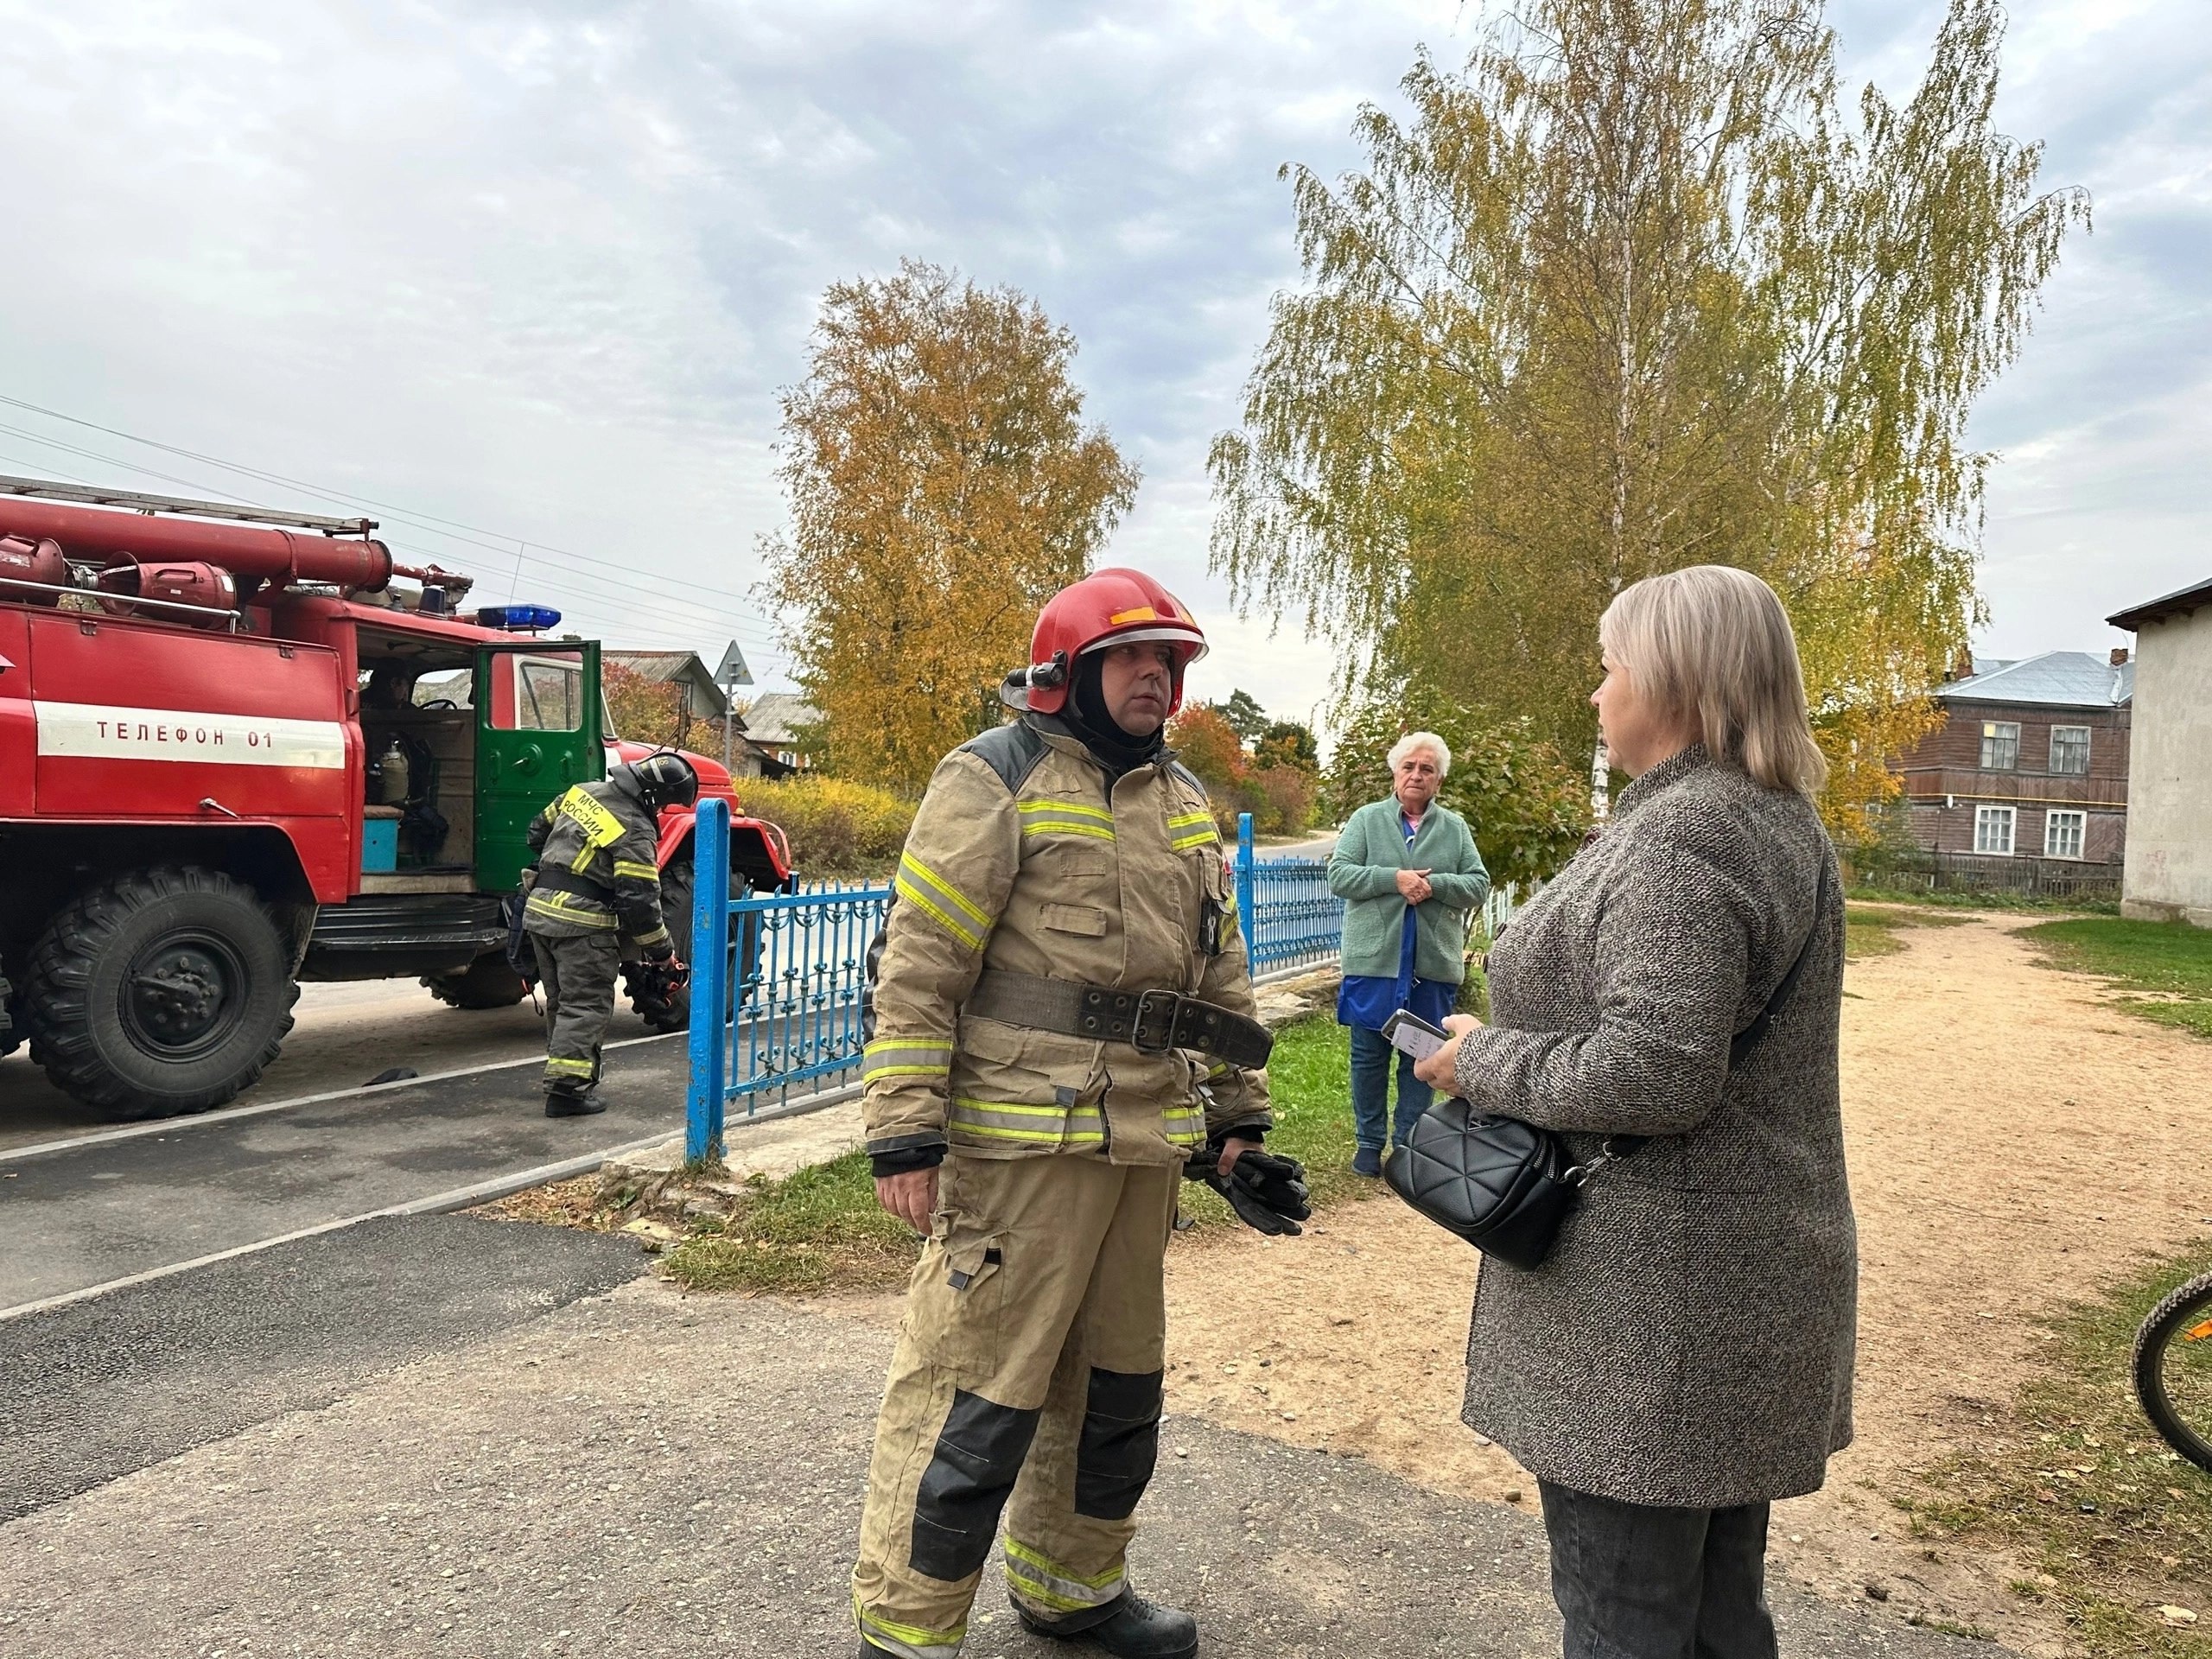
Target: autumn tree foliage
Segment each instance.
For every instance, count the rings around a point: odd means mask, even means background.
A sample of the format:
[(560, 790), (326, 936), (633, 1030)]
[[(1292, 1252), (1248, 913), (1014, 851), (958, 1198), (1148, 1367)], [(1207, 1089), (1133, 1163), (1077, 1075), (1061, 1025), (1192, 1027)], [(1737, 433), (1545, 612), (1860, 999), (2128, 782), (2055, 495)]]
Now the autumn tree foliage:
[(1797, 629), (1820, 738), (1834, 766), (1828, 816), (1847, 829), (1891, 785), (1882, 761), (1928, 727), (1927, 696), (1974, 620), (1985, 456), (1964, 438), (1974, 400), (2017, 353), (2065, 233), (2088, 215), (2078, 193), (2037, 194), (2041, 145), (2016, 143), (1992, 126), (2004, 18), (1994, 0), (1952, 0), (1922, 82), (1901, 105), (1869, 86), (1847, 106), (1819, 0), (1535, 0), (1500, 21), (1459, 72), (1421, 57), (1404, 79), (1405, 120), (1370, 105), (1357, 120), (1366, 165), (1335, 183), (1288, 167), (1307, 287), (1277, 297), (1237, 429), (1216, 439), (1214, 560), (1243, 599), (1334, 639), (1358, 689), (1421, 683), (1530, 728), (1564, 753), (1593, 754), (1597, 617), (1621, 588), (1649, 575), (1707, 562), (1754, 569), (1779, 591)]
[(1025, 663), (1033, 618), (1052, 593), (1080, 576), (1134, 498), (1139, 474), (1100, 427), (1083, 423), (1083, 397), (1070, 376), (1077, 342), (1033, 301), (1010, 288), (982, 289), (954, 272), (908, 261), (895, 277), (834, 284), (825, 295), (804, 380), (785, 391), (779, 476), (789, 499), (790, 529), (764, 543), (766, 597), (785, 618), (796, 682), (821, 715), (825, 765), (847, 777), (918, 789), (944, 753), (1000, 718), (994, 690), (1007, 671)]
[[(601, 686), (616, 734), (632, 741), (672, 747), (687, 747), (691, 725), (682, 687), (673, 683), (655, 682), (625, 664), (602, 658)], [(720, 739), (720, 722), (712, 722), (717, 746)]]
[(1387, 755), (1399, 738), (1413, 731), (1433, 731), (1450, 746), (1453, 757), (1439, 798), (1465, 819), (1493, 880), (1500, 884), (1548, 878), (1574, 853), (1589, 823), (1591, 809), (1581, 772), (1526, 716), (1506, 720), (1447, 696), (1416, 689), (1401, 688), (1362, 697), (1349, 712), (1331, 755), (1320, 803), (1330, 821), (1340, 822), (1360, 806), (1387, 797), (1394, 787)]
[(1167, 739), (1178, 759), (1206, 785), (1217, 823), (1225, 835), (1234, 835), (1239, 813), (1253, 812), (1255, 829), (1262, 834), (1293, 834), (1310, 827), (1319, 796), (1318, 766), (1298, 756), (1294, 740), (1283, 735), (1271, 752), (1264, 737), (1249, 751), (1231, 715), (1245, 716), (1256, 733), (1304, 732), (1304, 728), (1270, 724), (1255, 700), (1241, 691), (1223, 705), (1192, 704), (1180, 710), (1168, 726)]

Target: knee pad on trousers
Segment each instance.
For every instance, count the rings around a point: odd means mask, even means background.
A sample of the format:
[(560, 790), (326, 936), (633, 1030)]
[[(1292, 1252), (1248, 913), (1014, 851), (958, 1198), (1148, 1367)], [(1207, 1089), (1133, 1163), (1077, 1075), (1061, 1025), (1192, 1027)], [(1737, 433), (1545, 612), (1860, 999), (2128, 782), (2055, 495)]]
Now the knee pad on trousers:
[(1164, 1373), (1128, 1374), (1094, 1368), (1090, 1370), (1087, 1405), (1079, 1441), (1075, 1485), (1075, 1512), (1085, 1517), (1120, 1521), (1130, 1516), (1144, 1492), (1155, 1467)]
[(1001, 1510), (1022, 1467), (1040, 1416), (1039, 1410), (1004, 1407), (963, 1390), (957, 1390), (932, 1457), (918, 1488), (910, 1556), (912, 1570), (941, 1580), (959, 1580), (978, 1571), (989, 1556)]

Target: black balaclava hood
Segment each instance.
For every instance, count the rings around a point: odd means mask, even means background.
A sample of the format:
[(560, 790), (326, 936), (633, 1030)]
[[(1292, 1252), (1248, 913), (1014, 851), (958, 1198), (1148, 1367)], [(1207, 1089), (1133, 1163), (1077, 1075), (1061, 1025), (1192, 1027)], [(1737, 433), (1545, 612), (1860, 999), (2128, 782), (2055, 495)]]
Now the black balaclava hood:
[(1119, 727), (1105, 707), (1102, 685), (1103, 651), (1090, 651), (1077, 656), (1063, 717), (1073, 735), (1078, 738), (1114, 776), (1119, 776), (1155, 759), (1164, 747), (1164, 727), (1147, 736), (1139, 738)]

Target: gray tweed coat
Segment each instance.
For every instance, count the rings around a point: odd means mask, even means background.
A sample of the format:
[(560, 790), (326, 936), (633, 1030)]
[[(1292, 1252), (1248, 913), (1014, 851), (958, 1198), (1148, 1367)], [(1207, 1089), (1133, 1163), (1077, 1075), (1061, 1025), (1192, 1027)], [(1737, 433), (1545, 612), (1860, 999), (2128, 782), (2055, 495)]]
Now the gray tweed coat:
[(1503, 1446), (1535, 1475), (1580, 1491), (1641, 1503), (1715, 1508), (1802, 1494), (1822, 1484), (1827, 1457), (1850, 1442), (1858, 1257), (1840, 1118), (1838, 1054), (1843, 941), (1840, 888), (1832, 886), (1798, 986), (1769, 1034), (1731, 1074), (1728, 1046), (1785, 976), (1814, 916), (1819, 868), (1833, 856), (1813, 807), (1793, 791), (1770, 791), (1699, 746), (1652, 769), (1623, 790), (1611, 823), (1507, 927), (1488, 958), (1493, 1023), (1465, 1040), (1457, 1063), (1460, 1090), (1473, 1105), (1563, 1131), (1578, 1161), (1592, 1157), (1608, 1132), (1657, 1137), (1594, 1175), (1546, 1262), (1533, 1271), (1484, 1261), (1472, 1316), (1465, 1421)]

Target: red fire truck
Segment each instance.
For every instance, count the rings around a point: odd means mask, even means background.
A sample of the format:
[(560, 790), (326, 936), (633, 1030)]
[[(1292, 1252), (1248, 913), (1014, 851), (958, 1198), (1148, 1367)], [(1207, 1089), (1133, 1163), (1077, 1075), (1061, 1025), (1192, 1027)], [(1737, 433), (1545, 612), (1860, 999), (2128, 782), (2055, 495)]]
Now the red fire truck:
[[(53, 1083), (118, 1118), (184, 1113), (217, 1106), (251, 1083), (280, 1051), (301, 981), (418, 976), (440, 1000), (466, 1008), (512, 1005), (527, 988), (507, 963), (505, 899), (516, 890), (530, 818), (567, 786), (649, 751), (608, 731), (595, 642), (548, 635), (559, 613), (533, 606), (463, 608), (467, 577), (397, 563), (372, 523), (0, 478), (0, 1055), (25, 1041)], [(789, 848), (774, 825), (733, 817), (733, 890), (788, 886)], [(682, 917), (692, 892), (690, 811), (671, 809), (660, 821), (664, 903)], [(639, 976), (632, 999), (657, 1028), (677, 1029), (689, 1009), (653, 996)], [(704, 794), (734, 800), (725, 767), (693, 754)]]

